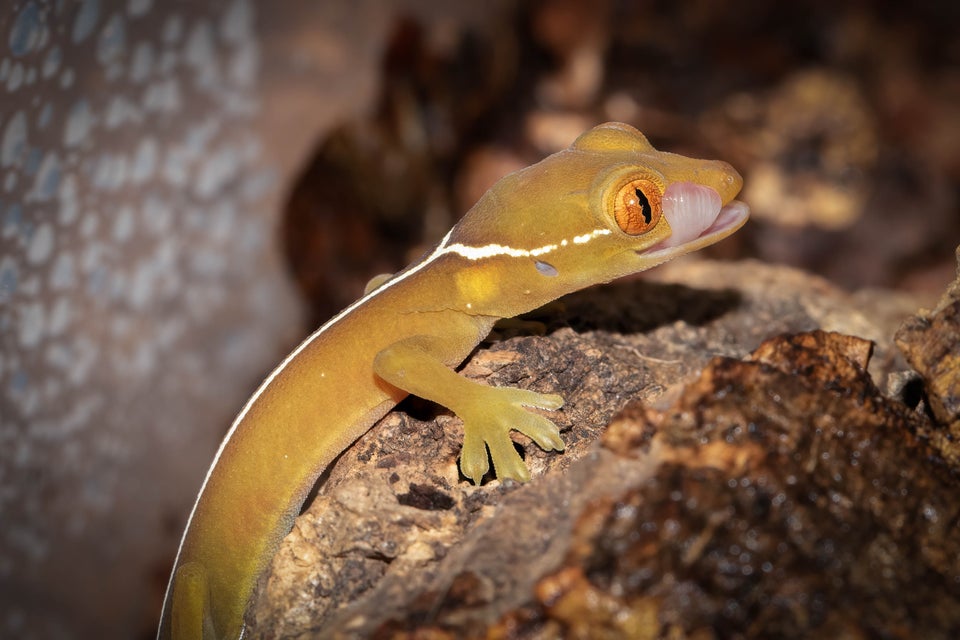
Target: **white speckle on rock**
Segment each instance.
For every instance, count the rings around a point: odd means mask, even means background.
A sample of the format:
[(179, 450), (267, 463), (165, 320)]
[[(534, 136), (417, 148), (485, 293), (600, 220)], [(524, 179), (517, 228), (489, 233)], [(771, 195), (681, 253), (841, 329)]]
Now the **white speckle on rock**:
[(167, 152), (163, 167), (163, 175), (167, 182), (175, 187), (183, 187), (187, 182), (189, 175), (188, 170), (190, 163), (189, 157), (185, 149), (181, 147), (170, 147)]
[(67, 68), (62, 72), (60, 79), (60, 85), (62, 89), (68, 89), (72, 86), (75, 79), (75, 74), (73, 69)]
[(94, 31), (99, 17), (100, 7), (99, 0), (83, 0), (79, 10), (76, 15), (71, 34), (73, 42), (78, 44), (88, 37)]
[(232, 147), (226, 147), (221, 149), (201, 163), (196, 178), (194, 187), (196, 195), (203, 199), (212, 197), (230, 180), (235, 176), (239, 168), (239, 156)]
[(109, 271), (104, 265), (96, 265), (87, 276), (86, 281), (86, 293), (96, 298), (102, 298), (107, 291)]
[(60, 296), (54, 301), (50, 311), (47, 329), (49, 335), (54, 336), (62, 334), (69, 325), (72, 319), (73, 301), (67, 296)]
[(180, 247), (167, 236), (160, 243), (153, 255), (151, 261), (158, 275), (159, 283), (157, 297), (172, 298), (178, 297), (184, 290), (184, 285), (181, 273), (183, 269), (177, 268), (184, 262)]
[(84, 215), (79, 225), (79, 232), (82, 238), (91, 238), (95, 233), (99, 225), (99, 217), (93, 212), (91, 211)]
[(24, 222), (23, 219), (22, 205), (18, 203), (12, 203), (8, 208), (6, 213), (3, 218), (3, 226), (0, 232), (4, 238), (11, 238), (20, 235), (22, 226)]
[(209, 118), (194, 126), (190, 127), (186, 134), (184, 141), (184, 148), (189, 155), (191, 159), (198, 159), (206, 155), (208, 146), (220, 130), (220, 123), (215, 119)]
[(139, 311), (143, 311), (154, 297), (154, 290), (156, 282), (156, 268), (148, 263), (139, 263), (135, 269), (126, 292), (129, 302), (134, 309)]
[(62, 384), (59, 379), (50, 377), (46, 379), (43, 384), (43, 399), (44, 403), (49, 403), (57, 401), (63, 392)]
[[(188, 264), (195, 274), (214, 280), (220, 277), (224, 272), (226, 268), (226, 264), (223, 255), (219, 253), (210, 251), (203, 252), (195, 252), (190, 255), (188, 259)], [(214, 303), (214, 299), (208, 298), (204, 300), (204, 305)], [(219, 295), (217, 292), (210, 292), (209, 295), (214, 296)]]
[(211, 240), (216, 243), (221, 244), (229, 242), (233, 232), (235, 232), (237, 227), (236, 222), (236, 209), (233, 203), (222, 200), (212, 206), (208, 214), (208, 228)]
[(155, 338), (155, 343), (165, 351), (177, 343), (184, 332), (185, 328), (185, 322), (180, 318), (172, 317), (162, 324), (158, 326)]
[(19, 268), (12, 256), (6, 255), (0, 262), (0, 302), (7, 302), (12, 298), (18, 287), (19, 273)]
[(254, 22), (253, 10), (251, 4), (248, 0), (235, 0), (223, 15), (220, 24), (220, 36), (228, 43), (235, 45), (252, 42), (254, 38), (253, 28)]
[(129, 0), (128, 2), (127, 11), (130, 16), (134, 17), (146, 14), (151, 8), (153, 4), (153, 0)]
[(133, 324), (131, 315), (124, 313), (116, 313), (111, 316), (109, 320), (109, 330), (114, 340), (118, 342), (129, 340), (133, 331)]
[[(104, 270), (103, 277), (107, 284), (107, 294), (110, 299), (114, 301), (125, 300), (129, 288), (128, 281), (129, 279), (126, 272), (122, 270), (115, 269), (111, 271)], [(127, 317), (124, 313), (114, 314), (114, 317)]]
[(252, 86), (256, 80), (259, 69), (259, 49), (251, 44), (251, 45), (238, 48), (234, 53), (229, 63), (228, 73), (230, 81), (241, 87), (247, 88)]
[(166, 49), (160, 55), (159, 60), (155, 66), (154, 75), (166, 75), (174, 72), (174, 71), (178, 65), (180, 57), (179, 51), (175, 49)]
[(11, 53), (16, 57), (22, 57), (40, 48), (47, 38), (46, 33), (47, 29), (44, 14), (36, 2), (30, 1), (25, 4), (14, 20), (9, 36), (8, 42)]
[(17, 307), (18, 315), (18, 338), (20, 346), (26, 349), (31, 349), (36, 347), (40, 342), (44, 333), (44, 310), (41, 302), (24, 302)]
[(41, 283), (39, 275), (29, 270), (24, 273), (27, 275), (22, 282), (19, 288), (20, 292), (29, 297), (34, 297), (41, 291)]
[(22, 64), (18, 62), (15, 62), (12, 67), (7, 82), (6, 88), (8, 92), (13, 92), (20, 88), (24, 79), (24, 68)]
[(4, 189), (8, 192), (12, 192), (17, 185), (18, 181), (18, 172), (11, 170), (6, 173), (4, 180)]
[(159, 112), (176, 112), (180, 106), (180, 96), (179, 85), (175, 78), (166, 78), (166, 79), (154, 82), (147, 86), (142, 100), (143, 108), (148, 111)]
[(59, 193), (58, 223), (63, 226), (71, 225), (77, 218), (79, 204), (76, 177), (73, 173), (68, 173), (61, 182)]
[(86, 336), (81, 335), (74, 340), (72, 352), (72, 356), (67, 373), (67, 379), (73, 386), (77, 387), (81, 386), (88, 381), (89, 371), (99, 358), (99, 346)]
[(63, 371), (68, 369), (72, 360), (71, 348), (58, 341), (52, 341), (47, 346), (45, 350), (45, 362), (51, 366), (54, 370)]
[(0, 165), (9, 166), (21, 163), (25, 155), (27, 143), (27, 119), (24, 111), (18, 111), (7, 123), (0, 146)]
[(127, 123), (139, 124), (143, 119), (142, 114), (139, 108), (123, 96), (117, 95), (112, 98), (107, 107), (104, 119), (104, 125), (109, 130), (115, 129)]
[(104, 153), (98, 156), (93, 174), (92, 181), (94, 186), (105, 191), (113, 191), (122, 187), (127, 180), (128, 164), (123, 156)]
[(118, 212), (114, 220), (112, 236), (114, 240), (119, 243), (123, 243), (129, 240), (133, 234), (135, 221), (132, 208), (128, 206), (124, 206)]
[(142, 184), (152, 176), (156, 169), (158, 159), (157, 142), (152, 138), (145, 138), (140, 141), (134, 155), (130, 172), (130, 180), (135, 184)]
[(50, 278), (49, 285), (52, 290), (66, 290), (75, 286), (76, 280), (74, 258), (72, 254), (61, 252), (55, 258), (50, 274)]
[[(81, 398), (75, 399), (68, 412), (64, 417), (60, 431), (64, 434), (64, 440), (75, 443), (78, 439), (77, 432), (89, 428), (94, 412), (101, 410), (105, 402), (104, 395), (84, 394)], [(79, 464), (83, 464), (84, 458), (84, 453), (81, 448), (74, 457), (80, 459)]]
[(134, 347), (134, 351), (132, 360), (133, 374), (139, 377), (144, 377), (148, 376), (155, 370), (157, 363), (157, 348), (155, 344), (149, 341), (139, 341)]
[(181, 16), (174, 14), (168, 17), (163, 27), (162, 34), (162, 38), (165, 43), (173, 44), (179, 41), (182, 35), (183, 29), (183, 22)]
[(33, 176), (39, 169), (43, 156), (42, 149), (38, 146), (30, 146), (27, 150), (26, 160), (23, 167), (25, 174)]
[(86, 99), (79, 99), (71, 108), (68, 114), (64, 132), (64, 145), (68, 147), (75, 146), (86, 140), (94, 124), (94, 116)]
[(196, 74), (196, 82), (198, 86), (210, 88), (217, 84), (219, 73), (212, 28), (206, 21), (199, 21), (193, 26), (185, 46), (185, 60), (194, 70)]
[(53, 151), (48, 151), (41, 162), (35, 178), (34, 185), (29, 197), (31, 200), (42, 201), (46, 201), (51, 199), (57, 194), (62, 174), (60, 162), (57, 153)]
[(155, 52), (153, 46), (148, 42), (141, 42), (136, 45), (133, 52), (131, 64), (129, 70), (129, 78), (135, 83), (139, 83), (143, 82), (148, 78), (152, 72), (155, 59)]
[[(80, 268), (84, 274), (89, 275), (96, 271), (98, 268), (103, 266), (103, 257), (105, 246), (106, 245), (96, 242), (86, 244), (79, 258), (79, 264)], [(95, 217), (87, 215), (87, 219)]]
[(41, 130), (45, 129), (50, 123), (52, 119), (54, 108), (52, 102), (46, 102), (41, 109), (37, 117), (37, 128)]
[(102, 30), (97, 41), (97, 59), (103, 65), (108, 65), (117, 62), (125, 52), (126, 38), (126, 30), (124, 18), (117, 13), (109, 19)]
[(155, 236), (165, 236), (170, 230), (172, 226), (173, 216), (173, 212), (169, 205), (164, 201), (156, 197), (148, 196), (143, 205), (142, 214), (141, 218), (146, 229)]
[(40, 264), (48, 260), (53, 251), (54, 245), (54, 233), (52, 224), (48, 223), (42, 223), (33, 234), (27, 249), (27, 258), (30, 263), (35, 264)]
[(53, 46), (47, 53), (43, 61), (41, 68), (41, 73), (43, 78), (49, 78), (57, 73), (60, 67), (62, 60), (62, 51), (59, 46)]

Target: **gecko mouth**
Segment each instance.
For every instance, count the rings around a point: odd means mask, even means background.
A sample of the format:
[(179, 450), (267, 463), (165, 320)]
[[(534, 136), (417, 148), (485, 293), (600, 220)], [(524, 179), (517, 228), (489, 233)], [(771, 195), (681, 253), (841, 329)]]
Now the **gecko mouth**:
[(749, 207), (743, 202), (734, 200), (723, 206), (719, 194), (712, 188), (690, 182), (672, 183), (665, 191), (662, 201), (663, 211), (672, 231), (671, 236), (650, 248), (639, 252), (643, 257), (661, 261), (696, 250), (714, 243), (728, 236), (741, 227), (749, 217)]

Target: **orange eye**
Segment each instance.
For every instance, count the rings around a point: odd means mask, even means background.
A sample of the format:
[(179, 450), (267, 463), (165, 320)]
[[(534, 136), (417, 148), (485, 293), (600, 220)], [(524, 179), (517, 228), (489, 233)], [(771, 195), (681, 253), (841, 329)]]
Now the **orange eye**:
[(654, 227), (659, 222), (662, 208), (661, 203), (661, 195), (658, 185), (650, 180), (642, 179), (637, 179), (624, 184), (620, 189), (614, 201), (614, 217), (621, 230), (630, 235), (639, 235), (645, 233)]

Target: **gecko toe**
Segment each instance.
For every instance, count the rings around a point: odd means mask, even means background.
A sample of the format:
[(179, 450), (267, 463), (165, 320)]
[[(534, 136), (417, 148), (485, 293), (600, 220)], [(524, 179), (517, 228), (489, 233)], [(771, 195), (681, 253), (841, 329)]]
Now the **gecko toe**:
[(534, 414), (527, 413), (522, 421), (515, 426), (516, 430), (530, 438), (541, 448), (546, 451), (563, 451), (565, 446), (559, 432), (559, 428), (550, 420), (542, 416)]
[(460, 468), (464, 475), (476, 485), (480, 484), (483, 477), (489, 470), (489, 465), (486, 446), (482, 437), (473, 429), (465, 429), (464, 441), (460, 458)]
[(510, 478), (520, 482), (526, 482), (530, 480), (530, 473), (522, 459), (515, 449), (511, 439), (504, 434), (504, 437), (494, 439), (488, 443), (491, 456), (497, 476), (501, 481)]

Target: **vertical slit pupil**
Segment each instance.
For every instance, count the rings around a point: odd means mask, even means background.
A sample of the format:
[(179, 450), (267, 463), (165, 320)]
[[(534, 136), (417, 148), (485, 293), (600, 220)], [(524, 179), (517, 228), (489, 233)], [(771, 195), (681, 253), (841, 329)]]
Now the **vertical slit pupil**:
[(644, 219), (644, 224), (650, 224), (652, 218), (652, 214), (649, 202), (644, 193), (638, 188), (635, 189), (635, 194)]

